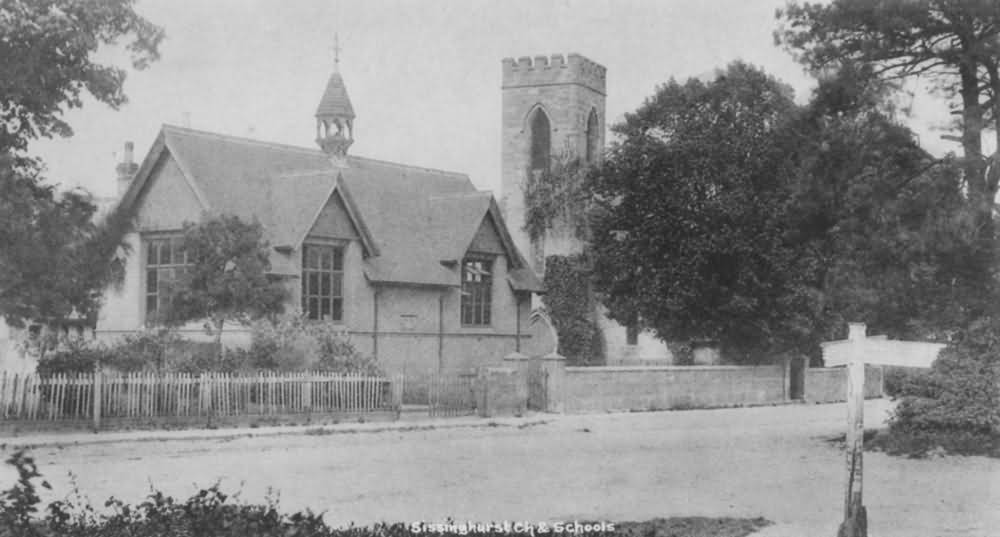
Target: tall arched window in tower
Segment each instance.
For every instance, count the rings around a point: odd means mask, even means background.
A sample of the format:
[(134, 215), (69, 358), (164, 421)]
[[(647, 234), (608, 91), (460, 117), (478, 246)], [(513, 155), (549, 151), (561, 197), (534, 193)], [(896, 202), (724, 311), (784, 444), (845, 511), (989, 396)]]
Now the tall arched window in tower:
[(587, 120), (586, 131), (586, 145), (585, 162), (592, 163), (597, 160), (600, 150), (599, 121), (595, 110), (592, 109)]
[(540, 171), (549, 169), (551, 154), (551, 129), (549, 120), (543, 109), (539, 108), (533, 112), (530, 122), (530, 171)]

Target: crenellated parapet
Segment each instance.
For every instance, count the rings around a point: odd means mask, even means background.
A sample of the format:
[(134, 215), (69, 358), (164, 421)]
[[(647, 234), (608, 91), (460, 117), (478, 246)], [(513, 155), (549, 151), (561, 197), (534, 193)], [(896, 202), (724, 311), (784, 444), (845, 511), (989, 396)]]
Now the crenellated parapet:
[(565, 56), (561, 54), (554, 54), (550, 56), (539, 55), (534, 57), (506, 58), (502, 60), (503, 70), (502, 87), (506, 89), (510, 88), (570, 84), (582, 85), (602, 95), (606, 95), (606, 67), (574, 52)]

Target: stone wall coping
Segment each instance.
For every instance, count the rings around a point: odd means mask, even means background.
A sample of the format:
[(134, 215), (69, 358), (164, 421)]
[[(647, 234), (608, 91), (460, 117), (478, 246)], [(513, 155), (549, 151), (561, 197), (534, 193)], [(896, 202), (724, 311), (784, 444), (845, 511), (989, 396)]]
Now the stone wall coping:
[(704, 366), (572, 366), (566, 367), (566, 372), (581, 373), (633, 372), (656, 371), (743, 371), (757, 369), (780, 368), (781, 364), (767, 364), (765, 365), (750, 365), (746, 366), (732, 365)]

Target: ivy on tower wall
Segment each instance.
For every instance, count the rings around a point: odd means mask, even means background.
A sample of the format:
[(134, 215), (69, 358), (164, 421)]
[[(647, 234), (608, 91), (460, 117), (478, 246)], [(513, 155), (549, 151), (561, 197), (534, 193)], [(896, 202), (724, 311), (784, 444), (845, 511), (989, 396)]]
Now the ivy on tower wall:
[[(547, 292), (543, 300), (547, 311), (559, 336), (559, 353), (567, 358), (568, 365), (602, 365), (606, 363), (604, 339), (597, 322), (598, 301), (590, 283), (590, 270), (583, 253), (572, 255), (552, 255), (543, 257), (544, 282)], [(589, 239), (588, 215), (590, 202), (585, 189), (585, 181), (591, 168), (568, 152), (550, 159), (550, 168), (546, 170), (528, 170), (523, 187), (525, 206), (525, 230), (534, 245), (544, 244), (545, 235), (555, 229), (567, 229), (585, 246)]]
[(573, 230), (574, 236), (583, 241), (587, 241), (587, 214), (588, 200), (583, 184), (590, 168), (584, 165), (579, 158), (565, 156), (551, 159), (550, 170), (527, 170), (523, 191), (525, 207), (525, 223), (524, 228), (533, 242), (540, 239), (559, 222)]
[(566, 357), (568, 365), (576, 366), (585, 365), (604, 365), (606, 361), (604, 350), (604, 340), (597, 322), (597, 302), (590, 281), (590, 272), (582, 255), (571, 256), (550, 256), (546, 258), (546, 268), (544, 283), (547, 290), (544, 301), (550, 317), (559, 336), (559, 354)]

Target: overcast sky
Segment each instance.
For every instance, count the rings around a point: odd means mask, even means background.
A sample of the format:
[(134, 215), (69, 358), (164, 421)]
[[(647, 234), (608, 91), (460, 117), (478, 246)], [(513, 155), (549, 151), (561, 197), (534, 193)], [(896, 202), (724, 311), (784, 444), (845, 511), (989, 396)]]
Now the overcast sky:
[[(135, 141), (137, 159), (142, 160), (163, 123), (314, 148), (314, 111), (333, 66), (334, 32), (340, 32), (342, 73), (357, 115), (355, 155), (468, 173), (479, 188), (500, 191), (501, 58), (575, 51), (607, 67), (607, 110), (609, 125), (640, 105), (665, 80), (706, 74), (738, 58), (757, 65), (793, 86), (802, 102), (814, 84), (788, 54), (773, 45), (774, 13), (786, 0), (654, 0), (462, 1), (410, 0), (140, 0), (137, 10), (166, 31), (161, 60), (142, 72), (130, 71), (125, 90), (131, 101), (117, 112), (93, 101), (66, 115), (76, 134), (72, 138), (33, 143), (30, 150), (47, 161), (49, 178), (65, 187), (79, 185), (102, 197), (115, 194), (114, 168), (125, 140)], [(937, 154), (954, 148), (929, 129), (948, 118), (942, 104), (927, 105), (919, 95), (912, 123), (926, 148)], [(104, 50), (101, 57), (121, 63), (121, 54)]]

